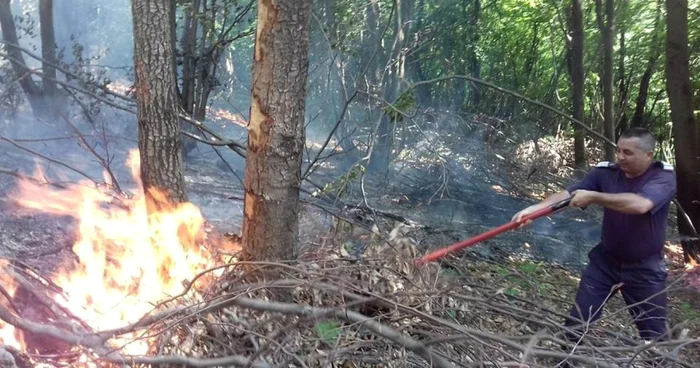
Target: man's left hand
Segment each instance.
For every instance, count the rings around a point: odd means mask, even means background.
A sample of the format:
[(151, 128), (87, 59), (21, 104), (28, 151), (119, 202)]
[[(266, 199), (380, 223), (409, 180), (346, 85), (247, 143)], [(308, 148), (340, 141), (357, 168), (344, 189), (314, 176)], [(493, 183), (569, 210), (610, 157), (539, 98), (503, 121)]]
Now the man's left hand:
[(588, 206), (593, 203), (594, 203), (596, 196), (599, 192), (584, 190), (577, 190), (572, 193), (572, 198), (570, 204), (571, 207), (583, 208)]

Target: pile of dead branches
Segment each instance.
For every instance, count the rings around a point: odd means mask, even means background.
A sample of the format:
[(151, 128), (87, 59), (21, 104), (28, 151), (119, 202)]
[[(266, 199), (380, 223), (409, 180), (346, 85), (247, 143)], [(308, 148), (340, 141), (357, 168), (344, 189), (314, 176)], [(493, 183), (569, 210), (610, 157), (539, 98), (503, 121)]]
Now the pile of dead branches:
[[(82, 367), (91, 362), (96, 366), (140, 367), (144, 366), (175, 367), (432, 367), (505, 366), (552, 367), (564, 361), (599, 367), (636, 366), (649, 359), (672, 361), (679, 367), (692, 367), (683, 355), (700, 341), (683, 337), (676, 340), (646, 345), (638, 343), (633, 337), (605, 327), (592, 326), (584, 341), (574, 345), (563, 340), (560, 323), (564, 315), (537, 299), (515, 296), (498, 287), (509, 275), (496, 279), (467, 270), (452, 262), (414, 266), (415, 251), (411, 243), (400, 239), (395, 231), (387, 237), (388, 241), (370, 244), (361, 260), (342, 259), (342, 251), (329, 251), (323, 257), (303, 258), (294, 264), (231, 261), (217, 268), (226, 270), (225, 274), (203, 287), (196, 287), (202, 279), (210, 276), (214, 269), (199, 274), (187, 283), (183, 292), (154, 306), (153, 312), (132, 324), (108, 331), (95, 331), (48, 296), (61, 292), (55, 285), (15, 261), (5, 265), (5, 270), (21, 287), (24, 297), (7, 298), (0, 308), (0, 319), (24, 331), (25, 341), (43, 349), (22, 352), (8, 347), (0, 353), (0, 366), (21, 368), (38, 365)], [(128, 356), (115, 338), (129, 336), (130, 342), (147, 340), (151, 351), (141, 356)], [(25, 313), (31, 303), (35, 314)]]

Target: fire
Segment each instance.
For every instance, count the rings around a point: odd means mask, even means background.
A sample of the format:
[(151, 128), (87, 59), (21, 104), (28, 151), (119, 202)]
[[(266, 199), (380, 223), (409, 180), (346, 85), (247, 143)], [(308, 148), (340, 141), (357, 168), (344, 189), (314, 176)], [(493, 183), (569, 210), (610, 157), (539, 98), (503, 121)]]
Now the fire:
[[(0, 320), (0, 344), (14, 347), (20, 349), (24, 346), (23, 341), (13, 326), (5, 323), (4, 321)], [(7, 291), (9, 295), (14, 295), (16, 285), (13, 279), (3, 272), (0, 272), (0, 285)], [(0, 297), (2, 301), (2, 306), (9, 310), (10, 308), (9, 302), (4, 297)], [(9, 263), (5, 260), (0, 258), (0, 270), (5, 268)]]
[[(184, 289), (183, 284), (192, 279), (196, 274), (213, 266), (212, 255), (201, 243), (204, 220), (198, 208), (190, 203), (177, 204), (148, 215), (143, 194), (121, 200), (126, 206), (110, 204), (114, 195), (98, 189), (90, 182), (59, 189), (25, 180), (20, 182), (12, 198), (23, 207), (51, 214), (73, 216), (79, 223), (73, 250), (79, 260), (75, 266), (62, 271), (54, 280), (65, 292), (66, 298), (57, 298), (56, 302), (61, 303), (97, 331), (102, 331), (125, 326), (136, 321), (153, 310), (154, 305), (166, 298), (180, 294)], [(135, 193), (142, 193), (139, 171), (139, 152), (135, 150), (130, 153), (128, 163), (138, 183)], [(137, 339), (123, 348), (122, 352), (129, 354), (146, 354), (148, 349), (148, 341)], [(155, 190), (153, 196), (163, 195)], [(8, 334), (3, 330), (2, 339)]]

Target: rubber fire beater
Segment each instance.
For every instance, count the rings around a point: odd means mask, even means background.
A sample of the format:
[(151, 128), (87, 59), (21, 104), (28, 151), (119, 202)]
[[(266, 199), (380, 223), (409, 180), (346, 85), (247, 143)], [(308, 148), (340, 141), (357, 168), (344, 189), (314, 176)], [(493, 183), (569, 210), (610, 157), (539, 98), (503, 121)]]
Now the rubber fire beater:
[(569, 205), (571, 198), (567, 198), (535, 212), (524, 217), (518, 221), (512, 221), (490, 230), (470, 238), (432, 252), (425, 255), (415, 261), (415, 265), (422, 265), (440, 259), (448, 254), (474, 245), (494, 237), (500, 234), (518, 227), (527, 221), (531, 221), (541, 217), (549, 215)]

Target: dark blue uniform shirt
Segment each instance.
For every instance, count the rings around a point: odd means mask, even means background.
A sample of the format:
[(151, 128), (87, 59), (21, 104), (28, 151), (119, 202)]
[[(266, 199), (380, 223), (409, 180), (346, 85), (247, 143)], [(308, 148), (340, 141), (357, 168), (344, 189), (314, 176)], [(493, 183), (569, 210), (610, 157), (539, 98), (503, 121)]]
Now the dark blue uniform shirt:
[(676, 181), (672, 166), (659, 161), (652, 163), (645, 173), (636, 178), (628, 179), (617, 164), (603, 162), (587, 174), (583, 180), (566, 188), (570, 193), (579, 189), (608, 193), (634, 193), (649, 199), (653, 204), (653, 208), (646, 213), (637, 215), (623, 213), (605, 208), (602, 228), (601, 239), (603, 249), (610, 255), (620, 262), (636, 262), (655, 255), (660, 255), (663, 249), (670, 203), (676, 192)]

